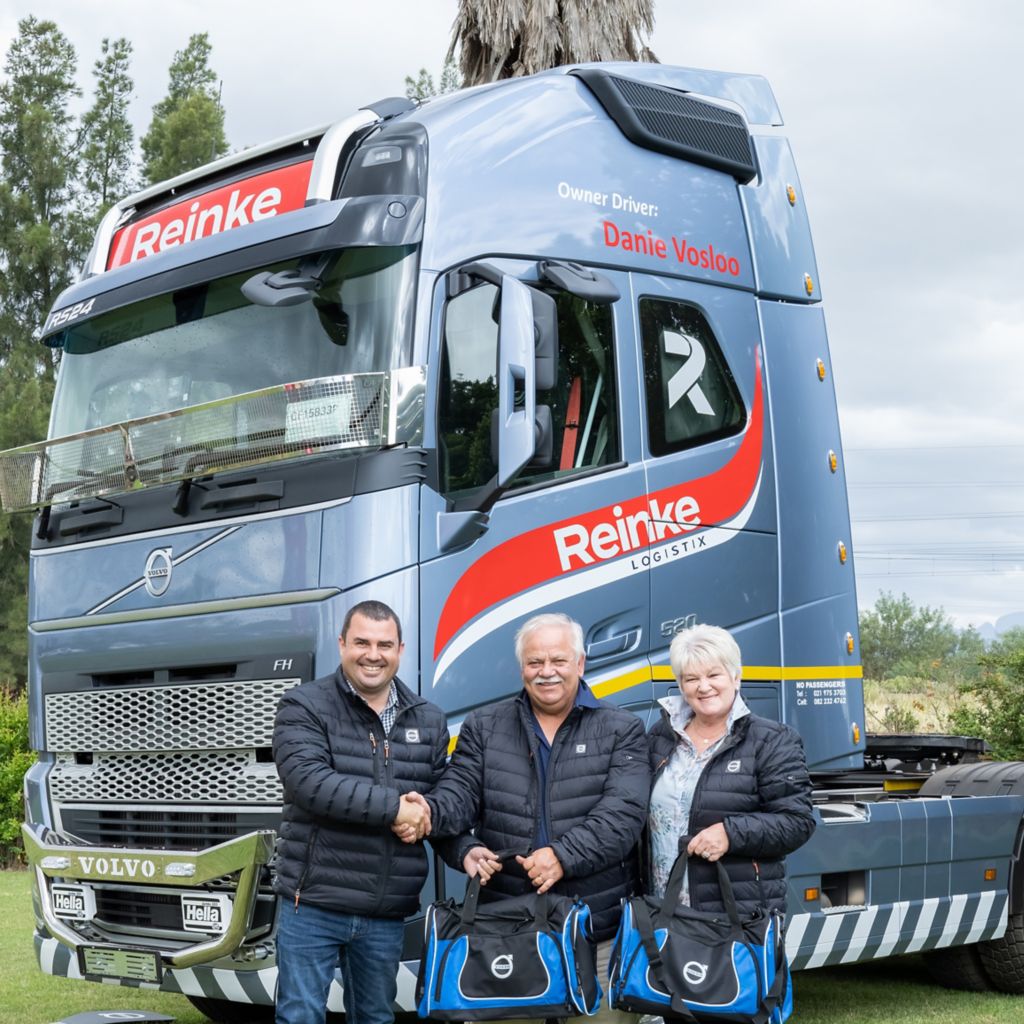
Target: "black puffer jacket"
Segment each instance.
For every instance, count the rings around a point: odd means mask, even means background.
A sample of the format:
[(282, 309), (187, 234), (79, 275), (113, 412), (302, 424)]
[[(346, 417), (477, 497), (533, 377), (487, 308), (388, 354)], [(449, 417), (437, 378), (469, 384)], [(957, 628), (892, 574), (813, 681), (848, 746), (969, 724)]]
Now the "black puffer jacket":
[(411, 791), (427, 793), (441, 774), (447, 753), (448, 735), (445, 717), (440, 709), (417, 696), (396, 679), (399, 705), (394, 725), (386, 738), (378, 715), (350, 690), (339, 669), (335, 674), (299, 686), (281, 696), (273, 737), (273, 753), (284, 788), (283, 818), (277, 849), (275, 890), (280, 894), (332, 910), (375, 917), (402, 918), (418, 910), (428, 862), (422, 844), (402, 844), (389, 828), (398, 812), (400, 794)]
[[(733, 886), (741, 914), (750, 914), (759, 905), (786, 912), (785, 856), (803, 845), (815, 830), (809, 777), (800, 734), (788, 726), (750, 713), (736, 720), (731, 733), (705, 767), (696, 784), (689, 820), (690, 837), (712, 824), (723, 822), (729, 839), (729, 852), (721, 859)], [(715, 866), (691, 857), (689, 887), (692, 907), (703, 910), (722, 910)], [(679, 742), (665, 711), (648, 736), (653, 777), (657, 778)]]
[[(601, 940), (614, 934), (620, 914), (620, 900), (638, 890), (637, 842), (646, 818), (649, 776), (643, 726), (635, 715), (596, 700), (581, 680), (581, 697), (554, 738), (547, 772), (550, 844), (566, 875), (551, 891), (582, 898), (591, 909), (595, 937)], [(460, 836), (440, 849), (451, 865), (461, 870), (464, 854), (480, 843), (494, 851), (513, 850), (524, 854), (533, 846), (541, 807), (537, 761), (539, 743), (525, 692), (513, 698), (471, 712), (464, 721), (454, 753), (441, 781), (428, 798), (433, 810), (432, 835)], [(484, 901), (532, 891), (532, 885), (516, 861), (510, 859), (481, 892)]]

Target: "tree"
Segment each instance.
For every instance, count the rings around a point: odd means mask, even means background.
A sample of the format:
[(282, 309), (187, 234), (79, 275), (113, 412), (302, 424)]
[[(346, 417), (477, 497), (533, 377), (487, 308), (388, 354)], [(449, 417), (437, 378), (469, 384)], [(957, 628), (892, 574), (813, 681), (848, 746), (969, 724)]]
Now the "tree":
[(986, 671), (984, 677), (965, 688), (974, 696), (974, 704), (963, 704), (953, 712), (953, 728), (959, 733), (983, 737), (991, 746), (991, 756), (997, 760), (1024, 760), (1024, 630), (1014, 629), (1001, 636), (982, 660)]
[[(4, 68), (7, 78), (0, 88), (0, 335), (0, 362), (32, 341), (58, 294), (66, 287), (85, 250), (88, 237), (87, 226), (71, 205), (75, 190), (77, 138), (68, 103), (81, 93), (75, 84), (76, 56), (73, 48), (54, 23), (29, 17), (19, 22), (19, 34), (9, 49)], [(40, 368), (52, 377), (53, 363), (42, 348), (34, 351)]]
[(134, 86), (129, 70), (132, 51), (132, 45), (123, 37), (112, 42), (105, 38), (101, 45), (101, 58), (95, 62), (93, 73), (96, 83), (94, 104), (82, 119), (82, 137), (83, 141), (81, 175), (84, 192), (83, 204), (89, 212), (88, 219), (93, 227), (112, 203), (128, 194), (133, 188), (131, 167), (134, 147), (134, 132), (128, 116), (128, 106)]
[[(0, 450), (35, 441), (45, 434), (55, 362), (37, 340), (44, 319), (59, 293), (71, 282), (72, 270), (83, 257), (88, 238), (85, 222), (75, 208), (78, 137), (68, 104), (80, 94), (75, 82), (76, 56), (73, 47), (52, 22), (29, 17), (19, 22), (19, 32), (5, 58), (6, 81), (0, 86), (0, 368)], [(0, 677), (20, 684), (26, 677), (27, 568), (31, 517), (0, 515)]]
[(192, 34), (185, 49), (176, 53), (169, 70), (168, 95), (153, 107), (153, 117), (148, 131), (141, 141), (144, 174), (148, 182), (152, 183), (181, 174), (226, 153), (228, 147), (224, 129), (224, 113), (216, 91), (217, 75), (209, 66), (211, 47), (207, 33)]
[(464, 85), (470, 86), (534, 73), (564, 64), (597, 61), (657, 61), (656, 57), (640, 37), (640, 33), (652, 33), (654, 23), (653, 0), (480, 0), (460, 0), (447, 58), (452, 59), (458, 49)]
[(456, 62), (450, 54), (445, 61), (441, 73), (438, 86), (435, 87), (434, 78), (425, 67), (420, 69), (415, 79), (411, 76), (405, 76), (405, 94), (409, 99), (424, 100), (439, 95), (443, 95), (458, 90), (462, 86)]
[(860, 617), (860, 642), (862, 662), (865, 676), (871, 679), (884, 679), (899, 675), (921, 675), (931, 677), (944, 661), (956, 652), (959, 638), (953, 623), (941, 608), (915, 607), (906, 593), (897, 598), (890, 593), (882, 593), (872, 610), (863, 612)]

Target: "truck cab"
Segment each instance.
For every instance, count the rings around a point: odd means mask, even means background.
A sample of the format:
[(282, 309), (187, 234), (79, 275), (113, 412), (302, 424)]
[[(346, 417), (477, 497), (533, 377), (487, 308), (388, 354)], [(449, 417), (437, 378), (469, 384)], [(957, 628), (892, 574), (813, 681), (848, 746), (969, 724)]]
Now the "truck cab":
[[(382, 100), (335, 123), (232, 156), (124, 200), (105, 215), (81, 280), (58, 299), (42, 337), (62, 354), (48, 440), (0, 455), (0, 492), (5, 508), (37, 510), (29, 576), (31, 739), (40, 759), (26, 777), (26, 849), (36, 877), (39, 963), (51, 973), (180, 990), (215, 1017), (233, 1003), (270, 1005), (274, 1000), (272, 858), (282, 792), (269, 749), (276, 702), (285, 689), (337, 667), (337, 634), (346, 609), (369, 597), (398, 610), (407, 640), (400, 678), (446, 710), (454, 737), (466, 712), (519, 689), (511, 636), (528, 615), (557, 609), (584, 625), (588, 681), (595, 692), (651, 721), (673, 684), (667, 650), (677, 630), (700, 620), (730, 627), (744, 651), (744, 697), (755, 712), (791, 723), (803, 736), (810, 768), (823, 780), (862, 768), (865, 746), (856, 603), (840, 436), (817, 272), (803, 195), (772, 91), (763, 78), (652, 65), (573, 66), (427, 101)], [(793, 910), (806, 918), (791, 956), (803, 967), (819, 953), (827, 922), (814, 890), (829, 866), (814, 854), (793, 882)], [(1022, 808), (1002, 804), (982, 845), (1006, 866)], [(991, 892), (977, 935), (1000, 935), (1008, 917), (1005, 876), (971, 889)], [(412, 929), (399, 990), (400, 1009), (411, 1009), (418, 934)], [(855, 813), (833, 795), (825, 816), (857, 826), (880, 812)]]

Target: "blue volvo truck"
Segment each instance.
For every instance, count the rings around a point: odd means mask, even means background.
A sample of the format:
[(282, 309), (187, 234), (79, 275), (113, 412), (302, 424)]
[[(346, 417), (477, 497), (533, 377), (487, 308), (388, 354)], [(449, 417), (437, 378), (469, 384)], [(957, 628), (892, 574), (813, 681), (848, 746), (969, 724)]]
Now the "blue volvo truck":
[[(774, 96), (763, 78), (652, 65), (569, 66), (416, 104), (391, 98), (358, 110), (336, 123), (231, 156), (121, 201), (104, 216), (81, 279), (59, 298), (40, 335), (62, 354), (48, 440), (0, 455), (0, 496), (6, 509), (35, 509), (29, 590), (31, 741), (40, 757), (26, 779), (25, 849), (34, 875), (38, 961), (45, 973), (182, 992), (215, 1020), (248, 1019), (275, 999), (273, 841), (283, 795), (269, 749), (276, 702), (286, 688), (334, 669), (341, 618), (357, 600), (383, 599), (401, 613), (407, 642), (401, 677), (447, 711), (454, 736), (467, 711), (519, 688), (511, 636), (528, 614), (565, 610), (585, 627), (588, 680), (598, 694), (650, 721), (672, 684), (667, 651), (675, 631), (696, 620), (728, 626), (742, 645), (746, 702), (800, 730), (814, 778), (819, 829), (791, 860), (787, 951), (796, 970), (924, 950), (941, 981), (968, 987), (1024, 988), (1024, 885), (1021, 766), (978, 763), (971, 741), (928, 736), (870, 744), (866, 738), (850, 528), (832, 372), (806, 206)], [(413, 925), (399, 982), (398, 1010), (411, 1010), (419, 933)]]

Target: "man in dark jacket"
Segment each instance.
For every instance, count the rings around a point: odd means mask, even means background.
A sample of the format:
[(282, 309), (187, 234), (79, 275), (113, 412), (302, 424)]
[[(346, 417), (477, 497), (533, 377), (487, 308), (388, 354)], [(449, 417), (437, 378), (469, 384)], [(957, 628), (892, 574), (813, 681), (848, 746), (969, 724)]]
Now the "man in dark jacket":
[[(523, 690), (517, 697), (475, 710), (463, 722), (454, 754), (439, 785), (426, 797), (432, 812), (433, 835), (457, 836), (442, 852), (449, 862), (488, 884), (481, 900), (520, 895), (531, 890), (579, 896), (590, 907), (598, 952), (598, 971), (604, 976), (611, 940), (618, 926), (621, 899), (633, 893), (637, 883), (636, 845), (646, 818), (649, 778), (644, 730), (638, 717), (595, 698), (581, 677), (585, 663), (581, 627), (564, 615), (539, 615), (526, 622), (516, 636), (516, 653), (522, 670)], [(634, 1019), (603, 1007), (594, 1020)], [(494, 854), (505, 849), (521, 852), (502, 864)]]
[(340, 957), (345, 1012), (349, 1024), (388, 1024), (392, 1021), (405, 918), (417, 910), (428, 863), (421, 843), (401, 843), (391, 828), (406, 825), (412, 839), (429, 832), (429, 815), (424, 805), (409, 797), (428, 791), (442, 774), (449, 740), (444, 713), (406, 688), (396, 676), (403, 647), (399, 620), (393, 610), (380, 602), (366, 601), (348, 611), (339, 640), (341, 663), (337, 672), (287, 691), (280, 700), (273, 738), (273, 753), (283, 785), (285, 802), (277, 853), (275, 889), (279, 895), (277, 947), (278, 981), (277, 1020), (280, 1024), (307, 1024), (324, 1020), (329, 988)]

